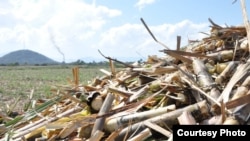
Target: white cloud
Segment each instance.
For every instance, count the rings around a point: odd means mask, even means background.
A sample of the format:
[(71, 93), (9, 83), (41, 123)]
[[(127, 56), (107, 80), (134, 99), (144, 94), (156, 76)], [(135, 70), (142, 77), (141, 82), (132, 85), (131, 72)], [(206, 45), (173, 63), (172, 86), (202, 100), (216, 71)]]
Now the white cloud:
[[(110, 54), (117, 58), (122, 57), (122, 58), (127, 56), (134, 58), (138, 58), (142, 57), (145, 58), (149, 55), (164, 55), (158, 51), (165, 48), (158, 44), (157, 44), (146, 30), (142, 24), (125, 24), (118, 27), (114, 27), (108, 30), (102, 34), (102, 38), (98, 46), (102, 50), (103, 50), (108, 54)], [(205, 32), (208, 30), (208, 24), (204, 23), (205, 24), (196, 24), (187, 20), (185, 20), (175, 24), (165, 24), (154, 26), (148, 25), (151, 30), (157, 39), (172, 49), (176, 49), (176, 38), (178, 35), (182, 36), (182, 46), (187, 45), (188, 43), (188, 37), (195, 40), (198, 39), (203, 39), (204, 35), (198, 33), (202, 31)]]
[[(133, 24), (129, 22), (109, 28), (105, 26), (108, 23), (115, 22), (115, 17), (122, 16), (122, 12), (116, 9), (112, 9), (102, 5), (88, 4), (81, 0), (16, 0), (8, 3), (8, 9), (4, 9), (4, 12), (0, 13), (0, 18), (11, 24), (5, 24), (0, 21), (0, 44), (1, 50), (0, 55), (3, 55), (9, 52), (20, 49), (30, 49), (38, 52), (58, 61), (62, 61), (62, 56), (53, 45), (51, 41), (51, 36), (55, 38), (55, 43), (59, 46), (61, 51), (65, 54), (66, 62), (75, 61), (82, 58), (89, 57), (101, 58), (104, 59), (97, 51), (99, 49), (106, 55), (114, 57), (118, 59), (126, 57), (128, 59), (132, 60), (135, 58), (145, 58), (149, 55), (165, 55), (158, 51), (164, 48), (156, 43), (151, 37), (145, 28), (142, 24)], [(188, 20), (185, 20), (175, 24), (164, 24), (152, 26), (148, 25), (158, 40), (162, 42), (173, 49), (175, 49), (176, 43), (176, 35), (182, 35), (182, 45), (187, 44), (187, 36), (191, 39), (199, 39), (203, 36), (197, 32), (208, 30), (208, 24), (195, 24)], [(152, 3), (155, 1), (139, 1), (137, 6)]]
[(139, 10), (140, 10), (146, 6), (147, 5), (153, 4), (155, 1), (156, 0), (139, 0), (135, 5), (135, 7), (139, 8)]
[(0, 42), (4, 42), (11, 39), (15, 36), (12, 31), (11, 29), (7, 28), (0, 28)]

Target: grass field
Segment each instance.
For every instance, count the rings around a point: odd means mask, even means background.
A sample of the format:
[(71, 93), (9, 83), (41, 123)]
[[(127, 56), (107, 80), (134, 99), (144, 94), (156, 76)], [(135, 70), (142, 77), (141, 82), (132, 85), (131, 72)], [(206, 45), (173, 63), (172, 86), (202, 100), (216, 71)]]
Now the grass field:
[[(67, 85), (69, 84), (68, 80), (72, 80), (73, 78), (72, 72), (72, 68), (77, 66), (64, 65), (66, 66), (1, 66), (0, 69), (0, 109), (6, 107), (6, 103), (10, 104), (14, 102), (18, 99), (27, 99), (32, 89), (34, 90), (34, 98), (45, 98), (51, 95), (51, 87), (55, 85)], [(98, 69), (103, 68), (108, 70), (108, 66), (95, 66), (91, 67), (85, 66), (79, 66), (79, 72), (80, 84), (87, 84), (87, 82), (92, 80), (93, 78), (105, 75)]]

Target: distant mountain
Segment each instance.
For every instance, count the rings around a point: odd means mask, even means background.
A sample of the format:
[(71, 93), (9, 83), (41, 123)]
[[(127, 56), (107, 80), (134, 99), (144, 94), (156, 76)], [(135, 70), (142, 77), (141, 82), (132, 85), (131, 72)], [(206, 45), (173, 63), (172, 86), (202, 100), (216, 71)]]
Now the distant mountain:
[(34, 65), (37, 64), (55, 64), (59, 63), (39, 53), (29, 50), (17, 50), (19, 51), (14, 51), (7, 54), (2, 57), (0, 57), (0, 64), (12, 64), (17, 63), (21, 65), (24, 64)]

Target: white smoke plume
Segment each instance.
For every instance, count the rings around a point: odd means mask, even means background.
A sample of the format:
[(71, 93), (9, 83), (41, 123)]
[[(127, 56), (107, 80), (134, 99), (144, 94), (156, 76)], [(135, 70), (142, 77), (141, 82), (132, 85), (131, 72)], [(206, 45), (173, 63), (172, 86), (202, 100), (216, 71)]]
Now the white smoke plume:
[(53, 45), (59, 53), (60, 54), (62, 55), (63, 59), (63, 63), (65, 63), (65, 55), (61, 50), (60, 48), (56, 43), (54, 36), (54, 34), (53, 34), (51, 29), (48, 29), (49, 35), (50, 35), (50, 39)]

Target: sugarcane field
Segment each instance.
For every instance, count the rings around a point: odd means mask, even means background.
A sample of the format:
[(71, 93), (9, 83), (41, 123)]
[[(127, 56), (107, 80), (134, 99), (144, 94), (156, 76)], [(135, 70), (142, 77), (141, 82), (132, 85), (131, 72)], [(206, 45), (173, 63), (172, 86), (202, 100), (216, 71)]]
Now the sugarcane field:
[[(193, 125), (197, 126), (206, 125), (212, 126), (213, 125), (250, 125), (250, 55), (250, 24), (246, 15), (246, 9), (242, 8), (244, 25), (240, 26), (222, 26), (218, 24), (211, 18), (207, 18), (210, 25), (210, 30), (202, 40), (190, 40), (187, 45), (180, 46), (181, 36), (176, 36), (176, 49), (170, 49), (167, 44), (157, 38), (147, 21), (142, 18), (139, 19), (145, 30), (154, 42), (163, 48), (159, 52), (165, 53), (165, 56), (149, 55), (147, 59), (142, 62), (128, 63), (109, 56), (102, 51), (104, 50), (98, 50), (99, 54), (108, 62), (105, 69), (98, 69), (101, 75), (90, 79), (88, 83), (82, 84), (80, 80), (80, 68), (76, 65), (71, 68), (67, 68), (71, 76), (70, 80), (64, 84), (54, 85), (49, 90), (51, 94), (49, 99), (45, 98), (29, 99), (25, 101), (25, 110), (20, 111), (0, 109), (0, 141), (145, 141), (156, 141), (160, 140), (173, 141), (173, 126), (178, 125)], [(222, 135), (233, 136), (246, 136), (247, 132), (239, 131), (231, 132), (225, 129), (220, 131)], [(181, 136), (192, 136), (190, 135), (199, 136), (200, 132), (188, 132), (181, 129), (178, 133)], [(215, 132), (207, 132), (212, 138), (216, 136)], [(118, 68), (113, 64), (118, 64), (122, 66)], [(30, 95), (34, 94), (31, 90)]]

